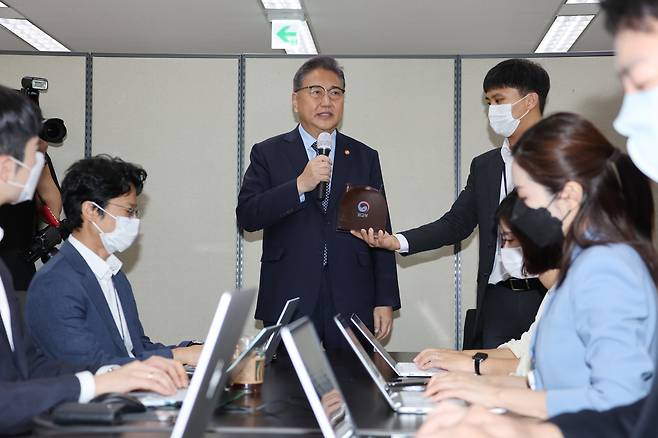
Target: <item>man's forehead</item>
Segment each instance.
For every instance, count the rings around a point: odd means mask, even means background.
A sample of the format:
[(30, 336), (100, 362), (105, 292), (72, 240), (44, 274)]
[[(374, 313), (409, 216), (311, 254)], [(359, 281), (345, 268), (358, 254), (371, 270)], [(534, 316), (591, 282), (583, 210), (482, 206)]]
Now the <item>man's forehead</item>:
[(520, 94), (516, 88), (510, 87), (503, 87), (499, 88), (491, 89), (485, 92), (485, 96), (489, 98), (506, 97), (518, 95)]

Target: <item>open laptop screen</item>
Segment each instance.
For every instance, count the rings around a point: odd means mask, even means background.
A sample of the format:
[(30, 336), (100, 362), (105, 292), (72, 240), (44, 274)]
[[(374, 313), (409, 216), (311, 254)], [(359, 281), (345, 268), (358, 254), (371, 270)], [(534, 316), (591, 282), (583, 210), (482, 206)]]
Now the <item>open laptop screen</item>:
[(281, 329), (281, 335), (294, 367), (318, 422), (325, 437), (348, 437), (356, 435), (356, 428), (345, 401), (313, 325), (308, 318), (304, 317)]
[(363, 335), (371, 344), (375, 349), (384, 359), (388, 363), (391, 368), (395, 370), (397, 366), (397, 362), (387, 351), (358, 316), (357, 314), (351, 314), (351, 320)]

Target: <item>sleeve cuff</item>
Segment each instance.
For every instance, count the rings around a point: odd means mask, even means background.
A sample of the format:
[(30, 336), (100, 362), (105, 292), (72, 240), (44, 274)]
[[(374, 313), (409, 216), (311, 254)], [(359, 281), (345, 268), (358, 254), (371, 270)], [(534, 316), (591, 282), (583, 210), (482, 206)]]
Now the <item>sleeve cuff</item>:
[(79, 403), (86, 403), (90, 401), (95, 395), (96, 390), (95, 385), (95, 381), (93, 376), (91, 372), (87, 371), (83, 371), (75, 374), (79, 381), (80, 385), (80, 392), (78, 400)]
[(305, 200), (305, 193), (303, 193), (300, 195), (299, 196), (300, 203), (303, 203)]
[(409, 245), (407, 240), (404, 236), (403, 234), (397, 233), (393, 236), (399, 241), (400, 247), (401, 248), (397, 251), (400, 253), (407, 253), (409, 250)]

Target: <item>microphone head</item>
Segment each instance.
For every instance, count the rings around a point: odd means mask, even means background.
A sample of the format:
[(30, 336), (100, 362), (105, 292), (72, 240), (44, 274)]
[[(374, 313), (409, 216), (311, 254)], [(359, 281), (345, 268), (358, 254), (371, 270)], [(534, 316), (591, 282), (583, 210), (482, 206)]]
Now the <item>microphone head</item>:
[(331, 134), (330, 134), (326, 132), (321, 132), (323, 133), (320, 133), (317, 139), (317, 146), (318, 150), (320, 150), (325, 149), (330, 151), (332, 147), (332, 143)]

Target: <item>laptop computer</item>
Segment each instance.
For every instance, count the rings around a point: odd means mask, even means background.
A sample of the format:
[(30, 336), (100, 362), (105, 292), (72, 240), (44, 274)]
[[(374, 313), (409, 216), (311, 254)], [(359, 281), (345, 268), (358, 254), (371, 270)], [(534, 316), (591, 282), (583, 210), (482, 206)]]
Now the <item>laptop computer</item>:
[(251, 305), (256, 293), (256, 288), (242, 290), (228, 291), (222, 293), (195, 371), (188, 388), (179, 413), (171, 434), (171, 438), (196, 438), (205, 435), (207, 424), (213, 411), (224, 388), (228, 374), (226, 370), (234, 352), (238, 340), (243, 331)]
[(369, 342), (373, 347), (382, 357), (398, 376), (403, 377), (429, 377), (439, 372), (446, 371), (438, 368), (433, 368), (426, 370), (421, 370), (412, 362), (397, 362), (387, 351), (384, 347), (377, 339), (368, 328), (356, 314), (352, 314), (350, 319), (359, 331)]
[[(296, 297), (287, 301), (277, 321), (277, 325), (284, 326), (290, 322), (296, 311), (300, 298)], [(265, 349), (265, 364), (268, 365), (275, 357), (281, 341), (280, 333), (278, 331), (272, 334), (268, 340)]]
[(306, 316), (289, 324), (281, 329), (281, 336), (289, 356), (324, 437), (333, 438), (353, 437), (357, 436), (355, 423), (343, 396), (312, 323)]
[(390, 406), (395, 412), (413, 414), (426, 414), (436, 407), (436, 403), (425, 397), (423, 393), (419, 392), (398, 391), (391, 389), (384, 377), (380, 372), (375, 364), (363, 348), (356, 335), (352, 330), (349, 322), (340, 315), (335, 315), (334, 320), (341, 332), (380, 391)]

